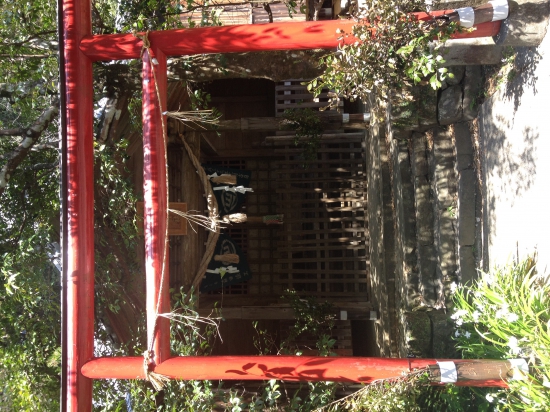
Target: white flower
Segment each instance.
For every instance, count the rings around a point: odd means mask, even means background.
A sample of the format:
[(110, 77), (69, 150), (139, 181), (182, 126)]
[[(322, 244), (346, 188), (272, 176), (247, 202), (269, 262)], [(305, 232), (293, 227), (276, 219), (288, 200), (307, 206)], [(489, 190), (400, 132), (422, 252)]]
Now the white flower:
[(474, 321), (474, 322), (478, 322), (479, 320), (479, 318), (481, 314), (480, 312), (476, 310), (472, 313), (472, 317)]
[(500, 309), (496, 311), (495, 315), (497, 319), (504, 318), (508, 316), (509, 314), (508, 308), (505, 306), (504, 306), (500, 308)]
[(451, 317), (451, 319), (459, 319), (463, 316), (467, 314), (467, 311), (463, 309), (459, 309), (461, 310), (457, 310)]
[(509, 313), (506, 318), (508, 321), (508, 322), (512, 323), (518, 320), (519, 318), (519, 316), (517, 314), (513, 313)]
[(451, 293), (455, 293), (456, 289), (457, 291), (458, 285), (454, 282), (453, 281), (450, 285), (450, 287)]
[(492, 403), (493, 402), (495, 398), (494, 397), (491, 393), (489, 393), (485, 395), (486, 399), (489, 403)]
[(454, 335), (456, 336), (454, 337), (459, 337), (461, 334), (459, 330), (456, 330)]
[(468, 340), (471, 336), (471, 333), (467, 331), (464, 333), (464, 335)]
[(508, 347), (510, 348), (510, 352), (515, 355), (519, 355), (521, 353), (521, 349), (518, 345), (518, 340), (516, 337), (512, 336), (511, 338), (510, 336), (508, 343)]
[(464, 321), (463, 322), (462, 316), (466, 315), (467, 313), (467, 311), (463, 309), (459, 310), (457, 310), (451, 317), (451, 319), (455, 320), (455, 324), (458, 326), (460, 326), (462, 325)]
[(549, 388), (550, 388), (550, 381), (549, 381), (545, 379), (542, 384), (544, 387)]

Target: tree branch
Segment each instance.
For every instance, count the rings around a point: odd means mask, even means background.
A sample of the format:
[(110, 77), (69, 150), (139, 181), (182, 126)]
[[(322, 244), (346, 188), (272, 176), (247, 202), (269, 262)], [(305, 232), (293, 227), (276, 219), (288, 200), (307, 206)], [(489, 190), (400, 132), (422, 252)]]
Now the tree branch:
[(269, 20), (269, 23), (273, 23), (273, 14), (269, 3), (264, 3), (263, 6), (264, 10), (267, 12)]
[(15, 128), (11, 129), (0, 129), (0, 136), (20, 136), (24, 134), (25, 132), (25, 130), (21, 128)]
[[(56, 40), (45, 40), (40, 37), (42, 36), (52, 34), (57, 34), (57, 30), (48, 30), (46, 31), (39, 32), (28, 37), (24, 40), (16, 42), (0, 42), (0, 46), (7, 47), (26, 47), (53, 50), (57, 50), (59, 45)], [(38, 45), (38, 47), (35, 46)]]
[(56, 162), (50, 163), (38, 163), (28, 167), (27, 170), (35, 170), (33, 171), (44, 170), (53, 169), (59, 166), (59, 164), (56, 160)]
[(50, 31), (45, 31), (36, 33), (19, 42), (0, 42), (0, 46), (13, 47), (20, 47), (25, 45), (25, 44), (40, 38), (41, 36), (55, 34), (58, 32), (55, 30), (48, 30)]
[(31, 149), (38, 141), (42, 134), (47, 128), (51, 122), (55, 119), (59, 112), (58, 102), (56, 100), (52, 106), (45, 110), (35, 123), (25, 131), (23, 139), (19, 145), (10, 153), (5, 155), (7, 161), (0, 170), (0, 195), (3, 193), (7, 185), (12, 174), (29, 153)]
[(29, 81), (17, 83), (0, 83), (0, 98), (7, 98), (11, 100), (16, 96), (25, 96), (33, 92), (37, 91), (43, 95), (49, 94), (50, 95), (56, 95), (58, 91), (49, 87), (48, 87), (51, 83), (44, 80), (37, 80), (33, 81)]
[(53, 150), (59, 150), (59, 141), (51, 141), (53, 142), (48, 142), (34, 145), (31, 151), (35, 151), (48, 150), (46, 149)]
[(1, 58), (10, 58), (13, 60), (17, 60), (36, 59), (41, 59), (55, 56), (57, 55), (53, 53), (43, 54), (14, 54), (4, 53), (0, 55)]

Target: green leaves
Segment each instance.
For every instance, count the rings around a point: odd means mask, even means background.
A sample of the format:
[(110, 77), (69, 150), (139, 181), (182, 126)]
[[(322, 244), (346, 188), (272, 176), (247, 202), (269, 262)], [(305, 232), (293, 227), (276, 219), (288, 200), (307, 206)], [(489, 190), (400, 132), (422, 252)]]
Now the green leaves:
[(454, 298), (457, 310), (453, 316), (455, 322), (460, 319), (460, 324), (455, 335), (459, 346), (466, 358), (484, 358), (505, 359), (522, 358), (528, 360), (530, 372), (529, 379), (509, 381), (510, 391), (499, 391), (491, 395), (488, 401), (502, 405), (502, 410), (535, 411), (544, 409), (550, 401), (550, 289), (545, 276), (537, 275), (533, 259), (529, 258), (521, 262), (494, 269), (488, 273), (483, 273), (480, 279), (471, 285), (460, 287)]
[[(335, 54), (322, 60), (321, 64), (326, 66), (324, 74), (308, 84), (308, 89), (318, 95), (324, 87), (332, 90), (338, 96), (352, 100), (357, 99), (365, 99), (374, 91), (381, 100), (386, 98), (388, 90), (393, 89), (403, 92), (408, 84), (408, 78), (417, 84), (430, 76), (430, 85), (435, 88), (440, 87), (444, 78), (437, 70), (444, 61), (434, 55), (430, 48), (433, 38), (443, 41), (459, 29), (455, 26), (442, 21), (419, 22), (408, 12), (425, 10), (424, 1), (388, 0), (367, 0), (365, 8), (360, 11), (359, 24), (353, 27), (352, 33), (341, 33), (342, 42)], [(334, 98), (331, 103), (336, 103), (338, 99)]]
[[(320, 140), (322, 135), (323, 129), (320, 118), (316, 112), (308, 108), (300, 109), (286, 109), (283, 115), (284, 120), (282, 124), (282, 128), (294, 131), (295, 135), (294, 142), (295, 146), (301, 147), (303, 150), (304, 168), (308, 167), (308, 163), (317, 159), (317, 151), (320, 144)], [(309, 91), (317, 86), (317, 80), (315, 79), (307, 85)]]

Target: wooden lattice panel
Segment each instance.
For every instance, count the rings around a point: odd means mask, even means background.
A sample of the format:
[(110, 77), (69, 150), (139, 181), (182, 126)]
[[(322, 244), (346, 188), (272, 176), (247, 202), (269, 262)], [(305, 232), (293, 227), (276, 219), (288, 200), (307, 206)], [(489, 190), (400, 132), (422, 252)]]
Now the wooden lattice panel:
[(317, 154), (317, 160), (309, 163), (307, 168), (303, 167), (304, 161), (301, 157), (301, 150), (288, 146), (274, 151), (285, 156), (285, 160), (278, 162), (277, 208), (286, 215), (278, 245), (280, 269), (279, 280), (283, 289), (294, 289), (302, 294), (327, 298), (335, 302), (340, 298), (360, 301), (368, 299), (367, 278), (369, 263), (367, 252), (368, 241), (365, 217), (365, 166), (362, 139), (358, 137), (351, 137), (341, 143), (323, 143)]
[[(324, 90), (317, 98), (308, 91), (306, 86), (301, 83), (308, 81), (303, 79), (291, 79), (277, 83), (276, 87), (275, 98), (276, 116), (279, 117), (283, 116), (285, 110), (292, 109), (309, 108), (313, 110), (317, 110), (325, 108), (329, 105), (329, 89)], [(338, 109), (324, 110), (319, 113), (322, 115), (327, 115), (339, 113), (343, 107), (343, 100), (338, 104)]]
[[(249, 283), (250, 293), (265, 296), (281, 296), (283, 292), (276, 280), (278, 272), (277, 259), (277, 234), (282, 228), (278, 225), (266, 225), (262, 223), (255, 224), (246, 223), (249, 239), (249, 250), (248, 255), (250, 268), (253, 276)], [(248, 159), (245, 166), (252, 172), (251, 180), (254, 192), (247, 194), (246, 214), (250, 216), (262, 216), (280, 213), (277, 209), (275, 187), (275, 175), (272, 169), (273, 161), (268, 159)]]

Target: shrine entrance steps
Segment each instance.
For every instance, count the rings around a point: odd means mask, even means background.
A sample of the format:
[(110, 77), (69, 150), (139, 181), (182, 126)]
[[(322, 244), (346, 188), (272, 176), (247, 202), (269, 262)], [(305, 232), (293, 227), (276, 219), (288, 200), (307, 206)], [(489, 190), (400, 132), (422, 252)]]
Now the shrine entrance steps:
[(451, 294), (456, 284), (470, 281), (477, 276), (476, 267), (482, 267), (481, 194), (471, 134), (472, 122), (460, 122), (450, 126), (433, 127), (423, 132), (402, 131), (383, 124), (373, 126), (367, 136), (368, 178), (367, 198), (373, 306), (381, 312), (380, 320), (375, 324), (377, 344), (381, 356), (456, 357), (453, 340), (454, 324), (450, 317), (452, 310)]

